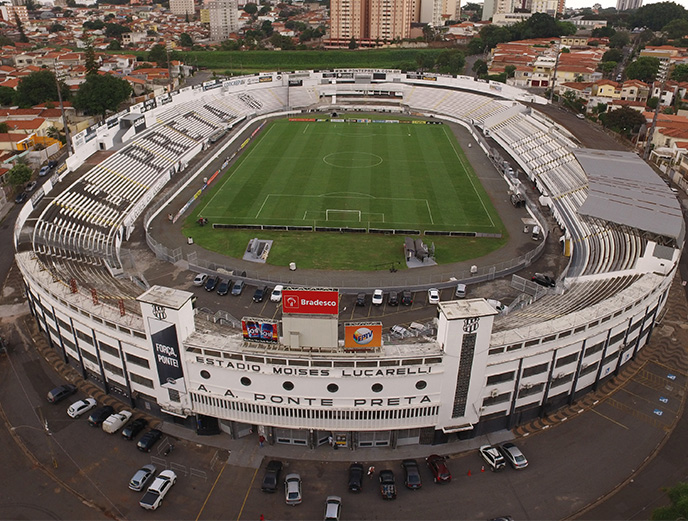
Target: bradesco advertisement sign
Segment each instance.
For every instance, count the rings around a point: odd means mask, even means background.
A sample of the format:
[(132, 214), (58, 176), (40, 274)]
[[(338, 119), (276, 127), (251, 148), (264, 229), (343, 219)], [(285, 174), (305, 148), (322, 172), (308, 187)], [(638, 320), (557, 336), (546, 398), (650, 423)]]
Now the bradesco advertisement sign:
[(278, 322), (259, 318), (245, 317), (242, 320), (242, 328), (243, 338), (247, 340), (270, 342), (278, 342)]
[(282, 298), (283, 312), (294, 314), (319, 314), (338, 315), (338, 307), (339, 299), (337, 290), (290, 289), (284, 289)]
[(382, 339), (382, 323), (378, 322), (367, 322), (363, 323), (345, 323), (345, 349), (369, 349), (381, 347)]

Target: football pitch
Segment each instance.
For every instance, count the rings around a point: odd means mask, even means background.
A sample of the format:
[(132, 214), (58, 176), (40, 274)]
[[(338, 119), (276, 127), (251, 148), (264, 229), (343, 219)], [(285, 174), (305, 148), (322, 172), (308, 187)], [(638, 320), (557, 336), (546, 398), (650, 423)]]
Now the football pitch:
[(384, 229), (501, 234), (503, 226), (489, 199), (448, 126), (443, 124), (427, 124), (423, 121), (391, 123), (277, 120), (267, 125), (230, 169), (200, 202), (192, 215), (207, 218), (213, 224), (335, 228)]

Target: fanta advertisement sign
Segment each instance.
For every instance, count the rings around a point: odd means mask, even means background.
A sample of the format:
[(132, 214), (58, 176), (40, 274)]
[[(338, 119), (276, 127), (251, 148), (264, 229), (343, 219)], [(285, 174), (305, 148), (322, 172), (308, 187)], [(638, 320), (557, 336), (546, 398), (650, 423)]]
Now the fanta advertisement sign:
[(367, 322), (363, 323), (349, 323), (345, 324), (345, 349), (370, 349), (380, 347), (382, 342), (382, 324), (378, 322)]
[(244, 317), (242, 320), (242, 333), (244, 339), (253, 341), (272, 342), (278, 342), (278, 326), (277, 322), (270, 320), (258, 318)]
[(298, 289), (284, 289), (282, 296), (283, 313), (300, 314), (317, 314), (338, 315), (339, 296), (337, 290), (320, 290)]

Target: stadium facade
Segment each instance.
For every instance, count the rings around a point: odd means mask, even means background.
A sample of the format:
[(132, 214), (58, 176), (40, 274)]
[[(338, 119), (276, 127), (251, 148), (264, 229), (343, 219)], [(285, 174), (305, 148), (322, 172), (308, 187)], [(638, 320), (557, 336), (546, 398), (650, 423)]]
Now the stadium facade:
[[(53, 347), (86, 378), (137, 407), (207, 433), (219, 431), (237, 438), (259, 431), (273, 441), (314, 447), (332, 438), (341, 447), (390, 446), (441, 442), (454, 433), (467, 437), (513, 426), (571, 403), (615, 374), (646, 345), (665, 304), (685, 238), (680, 205), (663, 181), (632, 153), (580, 150), (574, 137), (532, 107), (545, 100), (506, 85), (460, 77), (378, 70), (336, 70), (260, 74), (188, 88), (136, 105), (74, 136), (74, 153), (21, 210), (15, 229), (16, 260), (24, 279), (31, 311)], [(154, 198), (185, 174), (190, 161), (211, 145), (210, 136), (235, 126), (233, 141), (242, 135), (239, 127), (272, 117), (335, 107), (432, 116), (465, 126), (488, 154), (486, 137), (498, 143), (527, 174), (564, 233), (562, 247), (569, 261), (554, 290), (528, 292), (499, 312), (483, 298), (439, 303), (436, 335), (407, 341), (376, 340), (362, 349), (348, 345), (338, 337), (338, 314), (325, 310), (284, 313), (279, 327), (269, 321), (244, 321), (245, 331), (198, 319), (190, 291), (148, 284), (128, 275), (123, 246), (141, 221), (146, 232), (156, 213), (170, 211)], [(65, 188), (57, 184), (102, 150), (104, 159)], [(374, 336), (375, 325), (357, 324), (351, 336), (363, 343)], [(505, 182), (515, 191), (519, 185), (505, 174)]]

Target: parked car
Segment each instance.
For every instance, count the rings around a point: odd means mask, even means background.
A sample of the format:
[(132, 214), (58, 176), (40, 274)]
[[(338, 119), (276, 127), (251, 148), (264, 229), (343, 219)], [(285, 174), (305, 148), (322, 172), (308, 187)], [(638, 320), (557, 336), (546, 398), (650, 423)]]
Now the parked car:
[(276, 285), (272, 292), (271, 293), (270, 300), (273, 302), (280, 302), (282, 298), (283, 285)]
[(431, 455), (426, 458), (426, 462), (433, 475), (434, 482), (436, 483), (451, 482), (451, 474), (446, 464), (446, 458), (438, 455)]
[(402, 466), (405, 472), (405, 476), (404, 483), (407, 488), (414, 490), (421, 488), (422, 482), (418, 465), (415, 459), (406, 459), (402, 461)]
[(89, 424), (93, 427), (100, 427), (105, 420), (112, 414), (114, 413), (114, 407), (107, 405), (94, 410), (89, 416), (88, 419)]
[(176, 482), (177, 477), (173, 470), (163, 470), (155, 479), (146, 492), (140, 501), (140, 506), (146, 509), (155, 510), (162, 505), (163, 500), (171, 488)]
[(506, 464), (505, 460), (498, 448), (493, 446), (488, 445), (484, 445), (479, 448), (480, 457), (481, 456), (491, 471), (499, 471), (505, 468)]
[(32, 191), (36, 188), (37, 184), (37, 181), (33, 180), (35, 181), (31, 181), (25, 186), (25, 190), (26, 192), (30, 192)]
[(95, 399), (91, 398), (87, 398), (85, 399), (79, 400), (73, 403), (68, 407), (67, 412), (68, 416), (72, 418), (77, 418), (86, 412), (96, 407), (97, 403)]
[(489, 304), (497, 311), (501, 313), (501, 312), (505, 310), (505, 306), (499, 300), (491, 299), (487, 298), (486, 301)]
[(540, 273), (535, 273), (531, 280), (542, 286), (549, 287), (555, 287), (556, 283), (555, 279), (547, 275)]
[(162, 436), (162, 432), (157, 429), (151, 429), (142, 436), (139, 440), (137, 444), (137, 449), (144, 452), (151, 452), (152, 447), (160, 440)]
[(263, 301), (268, 289), (267, 286), (263, 286), (265, 287), (260, 287), (256, 289), (252, 298), (254, 302), (259, 303)]
[(227, 295), (228, 292), (231, 285), (231, 281), (229, 280), (222, 280), (218, 285), (216, 291), (218, 295), (223, 296)]
[(277, 486), (279, 482), (279, 479), (282, 468), (282, 462), (277, 460), (271, 460), (267, 465), (265, 473), (263, 479), (261, 490), (268, 493), (273, 493), (277, 490)]
[(395, 478), (392, 470), (382, 470), (379, 474), (380, 491), (383, 499), (387, 499), (389, 500), (396, 499), (396, 493)]
[(205, 283), (205, 290), (209, 292), (215, 290), (217, 285), (219, 281), (219, 277), (215, 276), (211, 276), (213, 277), (208, 277)]
[(77, 392), (77, 387), (71, 384), (65, 384), (57, 387), (53, 389), (47, 393), (47, 398), (48, 402), (53, 403), (57, 403), (62, 400)]
[(234, 283), (231, 290), (231, 294), (234, 296), (238, 296), (242, 293), (245, 286), (245, 284), (244, 280), (238, 280), (234, 282)]
[(585, 115), (581, 113), (576, 114), (576, 116), (578, 119), (585, 119)]
[(364, 466), (360, 463), (353, 463), (349, 466), (348, 477), (348, 487), (349, 491), (354, 492), (359, 492), (362, 490), (362, 486), (364, 471)]
[(428, 300), (429, 304), (438, 304), (440, 301), (440, 297), (439, 290), (436, 288), (432, 288), (428, 290)]
[(15, 201), (16, 204), (20, 204), (24, 202), (25, 202), (28, 197), (28, 193), (26, 192), (22, 192), (16, 196)]
[(39, 171), (38, 175), (42, 177), (48, 175), (51, 169), (50, 167), (46, 165), (47, 166), (43, 166)]
[(390, 306), (398, 306), (399, 301), (398, 298), (398, 292), (394, 291), (391, 291), (388, 296), (387, 303)]
[(411, 291), (409, 290), (405, 290), (402, 292), (402, 296), (401, 301), (402, 305), (409, 306), (413, 304), (413, 295)]
[(341, 514), (341, 497), (337, 496), (328, 496), (326, 500), (324, 518), (325, 521), (339, 521)]
[(380, 289), (375, 289), (372, 296), (372, 301), (371, 299), (372, 304), (377, 306), (382, 305), (383, 301), (383, 291)]
[(102, 425), (102, 428), (106, 433), (113, 434), (127, 423), (132, 416), (132, 412), (130, 411), (124, 410), (120, 412), (112, 414), (106, 418)]
[(197, 274), (193, 281), (194, 286), (204, 286), (208, 278), (208, 275), (204, 273), (201, 273)]
[(302, 502), (302, 482), (299, 474), (292, 473), (285, 476), (285, 499), (287, 504), (294, 506)]
[(133, 440), (133, 438), (147, 426), (148, 422), (145, 418), (137, 418), (131, 422), (126, 425), (122, 431), (122, 436), (128, 440)]
[(504, 457), (514, 469), (521, 469), (526, 468), (528, 464), (527, 460), (521, 451), (517, 446), (510, 442), (502, 444), (499, 448), (501, 452)]
[(454, 294), (455, 298), (465, 298), (466, 296), (467, 289), (466, 284), (458, 283), (455, 289), (455, 293)]
[(365, 306), (366, 302), (366, 297), (365, 293), (361, 292), (363, 293), (358, 293), (356, 299), (356, 306)]
[(49, 161), (47, 165), (49, 169), (52, 169), (58, 166), (58, 161), (52, 160), (50, 161)]
[(136, 491), (141, 491), (147, 483), (152, 477), (156, 471), (156, 467), (151, 464), (147, 464), (140, 468), (132, 477), (129, 482), (129, 489)]

